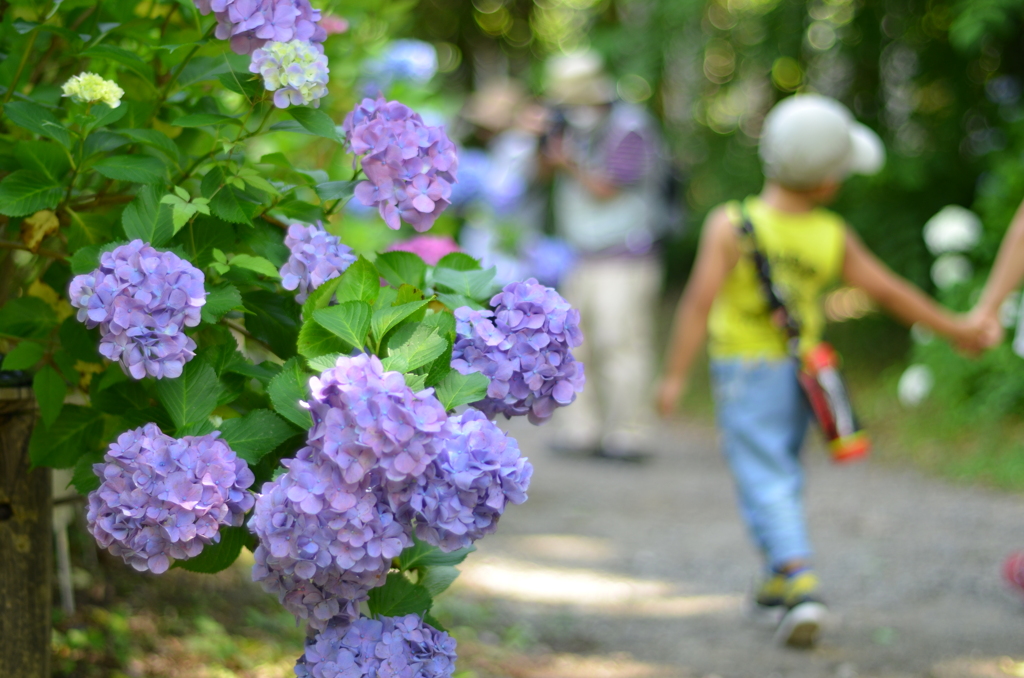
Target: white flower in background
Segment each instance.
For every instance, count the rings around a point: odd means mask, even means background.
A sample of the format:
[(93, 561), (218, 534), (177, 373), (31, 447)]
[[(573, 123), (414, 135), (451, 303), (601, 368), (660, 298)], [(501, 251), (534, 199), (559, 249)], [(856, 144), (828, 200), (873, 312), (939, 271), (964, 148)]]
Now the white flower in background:
[(980, 218), (973, 212), (963, 207), (956, 205), (947, 205), (926, 222), (923, 232), (925, 242), (928, 249), (933, 255), (939, 255), (950, 252), (964, 252), (974, 247), (979, 241), (982, 230), (982, 224)]
[(921, 364), (915, 364), (908, 367), (901, 376), (897, 388), (898, 399), (903, 406), (909, 408), (918, 406), (930, 393), (934, 385), (934, 376), (932, 371), (928, 366)]
[(1013, 327), (1017, 322), (1019, 317), (1019, 308), (1021, 301), (1021, 294), (1016, 292), (1008, 295), (999, 308), (998, 314), (1001, 325), (1005, 328)]
[(911, 338), (916, 344), (923, 345), (930, 344), (935, 338), (934, 332), (929, 328), (921, 323), (916, 323), (911, 326), (910, 331)]
[(973, 274), (973, 268), (969, 260), (964, 255), (947, 253), (939, 256), (933, 264), (931, 270), (931, 276), (934, 283), (941, 289), (945, 289), (969, 280)]
[(92, 103), (101, 102), (112, 108), (117, 108), (124, 93), (123, 89), (111, 80), (106, 80), (96, 74), (88, 72), (84, 72), (71, 78), (62, 86), (63, 96), (70, 97), (75, 101), (81, 103)]

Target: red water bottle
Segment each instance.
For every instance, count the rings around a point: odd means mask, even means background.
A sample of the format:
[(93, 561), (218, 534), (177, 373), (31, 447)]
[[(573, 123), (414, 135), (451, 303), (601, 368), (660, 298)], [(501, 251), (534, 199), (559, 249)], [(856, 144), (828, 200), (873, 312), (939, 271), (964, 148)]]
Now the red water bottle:
[(821, 341), (803, 356), (799, 379), (829, 445), (833, 462), (847, 462), (862, 458), (869, 453), (871, 446), (870, 438), (861, 427), (853, 410), (847, 387), (840, 371), (840, 357), (831, 345)]

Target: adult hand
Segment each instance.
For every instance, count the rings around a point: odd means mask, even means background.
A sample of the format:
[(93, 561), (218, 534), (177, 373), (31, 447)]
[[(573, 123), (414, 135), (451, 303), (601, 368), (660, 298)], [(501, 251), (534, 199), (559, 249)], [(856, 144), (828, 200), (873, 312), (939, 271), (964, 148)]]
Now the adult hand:
[(969, 354), (975, 355), (999, 345), (1002, 341), (1004, 336), (1004, 329), (996, 313), (986, 309), (976, 308), (960, 320), (960, 331), (956, 339), (957, 346)]

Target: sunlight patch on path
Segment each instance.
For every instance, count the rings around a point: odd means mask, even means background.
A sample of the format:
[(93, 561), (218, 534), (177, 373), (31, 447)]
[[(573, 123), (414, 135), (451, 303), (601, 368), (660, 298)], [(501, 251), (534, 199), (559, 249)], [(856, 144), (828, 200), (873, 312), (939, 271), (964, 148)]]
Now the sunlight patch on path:
[(523, 678), (681, 678), (692, 674), (684, 673), (677, 668), (636, 661), (629, 654), (618, 654), (609, 656), (557, 655), (540, 667), (528, 670), (522, 674)]
[(933, 666), (929, 674), (935, 678), (1013, 678), (1024, 677), (1024, 661), (1012, 659), (1005, 657), (961, 657), (939, 663)]
[(570, 562), (587, 563), (599, 563), (611, 560), (617, 553), (610, 539), (564, 534), (538, 534), (507, 538), (506, 550), (511, 550), (529, 557)]
[(465, 591), (517, 601), (553, 605), (571, 605), (622, 616), (657, 617), (683, 617), (738, 610), (742, 599), (740, 595), (703, 595), (685, 596), (673, 595), (676, 587), (669, 582), (639, 579), (603, 573), (588, 569), (541, 566), (521, 560), (492, 556), (465, 563), (456, 587)]

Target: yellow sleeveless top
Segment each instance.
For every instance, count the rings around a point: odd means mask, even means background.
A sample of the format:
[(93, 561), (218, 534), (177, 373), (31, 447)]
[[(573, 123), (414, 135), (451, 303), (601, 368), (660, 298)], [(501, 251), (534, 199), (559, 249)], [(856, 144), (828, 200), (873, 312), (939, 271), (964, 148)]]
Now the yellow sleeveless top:
[[(758, 246), (770, 262), (772, 278), (790, 312), (799, 320), (801, 328), (800, 351), (806, 351), (821, 340), (825, 322), (821, 304), (821, 294), (840, 277), (844, 258), (845, 223), (839, 215), (822, 208), (802, 213), (793, 213), (776, 210), (757, 197), (750, 197), (744, 203), (753, 225)], [(749, 251), (749, 241), (741, 237), (742, 256), (727, 277), (714, 302), (708, 319), (709, 353), (712, 358), (782, 358), (788, 355), (786, 332), (771, 321), (765, 296)], [(739, 227), (741, 220), (739, 202), (731, 202), (726, 207), (729, 218)]]

